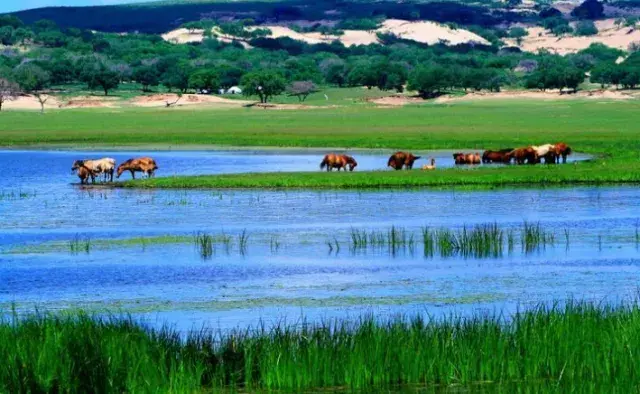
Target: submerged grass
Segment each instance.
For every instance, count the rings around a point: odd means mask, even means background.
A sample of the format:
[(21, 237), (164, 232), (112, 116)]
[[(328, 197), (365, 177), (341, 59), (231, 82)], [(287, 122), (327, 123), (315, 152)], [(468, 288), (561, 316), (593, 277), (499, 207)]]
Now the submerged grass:
[(358, 323), (331, 321), (318, 325), (286, 326), (222, 333), (203, 330), (191, 333), (185, 338), (171, 329), (149, 330), (129, 319), (101, 319), (82, 314), (66, 316), (40, 315), (5, 321), (0, 325), (0, 392), (176, 392), (281, 390), (292, 392), (342, 387), (344, 391), (395, 387), (399, 385), (454, 386), (470, 386), (483, 382), (497, 388), (515, 385), (521, 389), (547, 387), (552, 391), (583, 390), (594, 392), (605, 387), (621, 392), (637, 392), (640, 382), (640, 372), (634, 363), (640, 356), (640, 311), (636, 305), (612, 307), (572, 302), (551, 308), (542, 306), (514, 315), (508, 320), (484, 316), (438, 320), (399, 318), (386, 322), (365, 318)]

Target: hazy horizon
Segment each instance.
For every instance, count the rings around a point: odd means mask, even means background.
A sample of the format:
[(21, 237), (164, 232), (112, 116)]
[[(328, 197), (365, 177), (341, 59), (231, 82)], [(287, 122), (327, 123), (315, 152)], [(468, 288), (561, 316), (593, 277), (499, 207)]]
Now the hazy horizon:
[(5, 0), (0, 2), (0, 13), (13, 12), (29, 9), (56, 6), (86, 6), (109, 5), (142, 2), (147, 2), (151, 0)]

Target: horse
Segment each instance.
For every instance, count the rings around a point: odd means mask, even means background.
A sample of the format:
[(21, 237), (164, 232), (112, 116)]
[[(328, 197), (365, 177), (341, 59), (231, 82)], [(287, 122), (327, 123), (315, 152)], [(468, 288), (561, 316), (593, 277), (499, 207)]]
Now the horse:
[(414, 156), (413, 154), (399, 151), (395, 153), (389, 158), (387, 166), (392, 168), (396, 170), (401, 170), (403, 167), (407, 169), (412, 169), (415, 161), (421, 158), (420, 156)]
[(112, 183), (115, 166), (115, 159), (111, 158), (101, 158), (103, 159), (85, 160), (78, 160), (74, 161), (72, 171), (80, 167), (85, 167), (91, 171), (95, 175), (103, 174), (105, 181), (109, 179)]
[(562, 142), (560, 142), (555, 144), (556, 163), (560, 163), (560, 157), (562, 157), (562, 164), (566, 163), (567, 157), (567, 156), (572, 154), (572, 149), (566, 144)]
[(74, 168), (72, 168), (72, 171), (76, 171), (81, 184), (88, 184), (89, 178), (91, 178), (92, 183), (95, 183), (95, 180), (96, 174), (93, 172), (88, 168), (83, 165), (81, 161), (78, 161), (81, 163), (78, 163), (74, 162)]
[(435, 170), (436, 168), (436, 163), (435, 158), (431, 158), (430, 161), (430, 165), (424, 165), (422, 166), (422, 170)]
[(514, 148), (509, 148), (507, 149), (503, 149), (496, 151), (488, 150), (483, 153), (482, 158), (482, 163), (510, 163), (510, 158), (508, 155), (509, 152), (513, 151)]
[(339, 172), (342, 168), (346, 173), (348, 165), (349, 171), (353, 171), (357, 164), (356, 160), (352, 157), (347, 155), (341, 154), (336, 154), (332, 153), (324, 156), (323, 160), (320, 164), (320, 169), (326, 168), (329, 173), (333, 168), (337, 168)]
[(538, 146), (530, 146), (535, 151), (538, 158), (537, 162), (540, 163), (542, 158), (545, 158), (545, 164), (553, 160), (555, 164), (555, 146), (551, 144), (545, 144)]
[(508, 153), (509, 161), (513, 158), (516, 164), (524, 164), (526, 160), (527, 164), (536, 164), (538, 161), (538, 157), (535, 150), (531, 147), (527, 147), (523, 148), (518, 148)]
[(469, 164), (469, 165), (476, 164), (480, 164), (481, 162), (481, 158), (479, 154), (480, 153), (473, 153), (467, 154), (458, 152), (453, 154), (453, 157), (456, 165), (460, 165)]
[(155, 160), (149, 157), (138, 158), (130, 159), (124, 162), (118, 166), (117, 171), (117, 178), (121, 178), (120, 177), (124, 171), (130, 171), (133, 179), (135, 179), (135, 172), (141, 172), (149, 177), (153, 177), (155, 171), (159, 168), (156, 163)]

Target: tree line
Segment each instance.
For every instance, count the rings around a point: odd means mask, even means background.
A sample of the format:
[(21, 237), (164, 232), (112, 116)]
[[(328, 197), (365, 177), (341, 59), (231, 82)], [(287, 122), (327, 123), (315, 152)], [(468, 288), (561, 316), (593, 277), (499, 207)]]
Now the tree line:
[(452, 89), (498, 91), (506, 86), (534, 89), (561, 89), (576, 90), (590, 72), (592, 81), (606, 85), (634, 87), (638, 84), (638, 52), (630, 54), (622, 64), (615, 64), (618, 57), (628, 55), (622, 51), (597, 44), (575, 54), (563, 56), (543, 52), (538, 54), (525, 53), (513, 48), (501, 48), (497, 45), (485, 46), (461, 45), (452, 47), (441, 44), (430, 46), (397, 39), (381, 44), (347, 47), (337, 41), (312, 45), (286, 38), (253, 37), (248, 42), (253, 48), (247, 49), (237, 42), (222, 42), (212, 35), (201, 43), (177, 44), (166, 42), (158, 35), (97, 33), (85, 30), (60, 28), (55, 23), (45, 20), (28, 25), (13, 16), (0, 16), (0, 38), (5, 46), (0, 52), (0, 77), (6, 95), (17, 90), (43, 97), (45, 92), (71, 85), (84, 84), (90, 89), (108, 95), (125, 83), (138, 83), (142, 92), (163, 88), (175, 92), (212, 92), (240, 85), (246, 94), (258, 96), (264, 103), (279, 94), (286, 93), (297, 96), (302, 100), (319, 86), (361, 86), (401, 92), (406, 87), (424, 97), (432, 97)]

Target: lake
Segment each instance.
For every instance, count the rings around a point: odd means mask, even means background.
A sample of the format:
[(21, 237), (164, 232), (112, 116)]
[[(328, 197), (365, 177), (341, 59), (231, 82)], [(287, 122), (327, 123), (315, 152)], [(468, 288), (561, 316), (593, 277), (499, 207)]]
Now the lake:
[[(79, 188), (70, 170), (73, 159), (109, 156), (120, 162), (134, 156), (148, 155), (156, 158), (160, 169), (157, 176), (267, 171), (317, 171), (324, 151), (303, 150), (231, 151), (166, 151), (160, 152), (0, 151), (0, 167), (5, 171), (0, 181), (0, 306), (4, 310), (60, 310), (72, 308), (129, 313), (154, 325), (168, 324), (182, 330), (206, 326), (224, 329), (265, 324), (310, 322), (334, 318), (356, 319), (371, 313), (382, 319), (400, 314), (427, 314), (436, 317), (452, 314), (507, 313), (539, 303), (570, 298), (615, 302), (636, 297), (640, 272), (638, 229), (640, 217), (640, 193), (635, 186), (487, 190), (483, 191), (437, 190), (325, 191), (203, 191), (96, 189)], [(489, 223), (516, 237), (515, 246), (489, 256), (428, 253), (422, 242), (423, 229), (460, 231)], [(553, 239), (528, 251), (520, 246), (524, 222), (537, 225)], [(354, 230), (387, 239), (392, 231), (402, 231), (405, 240), (396, 246), (385, 242), (360, 248), (353, 245)], [(389, 152), (352, 151), (360, 163), (357, 170), (384, 170)], [(440, 167), (453, 166), (451, 151), (423, 152), (424, 157), (436, 157)], [(194, 237), (199, 234), (215, 238), (209, 256), (204, 256)], [(576, 154), (572, 160), (586, 158)]]

